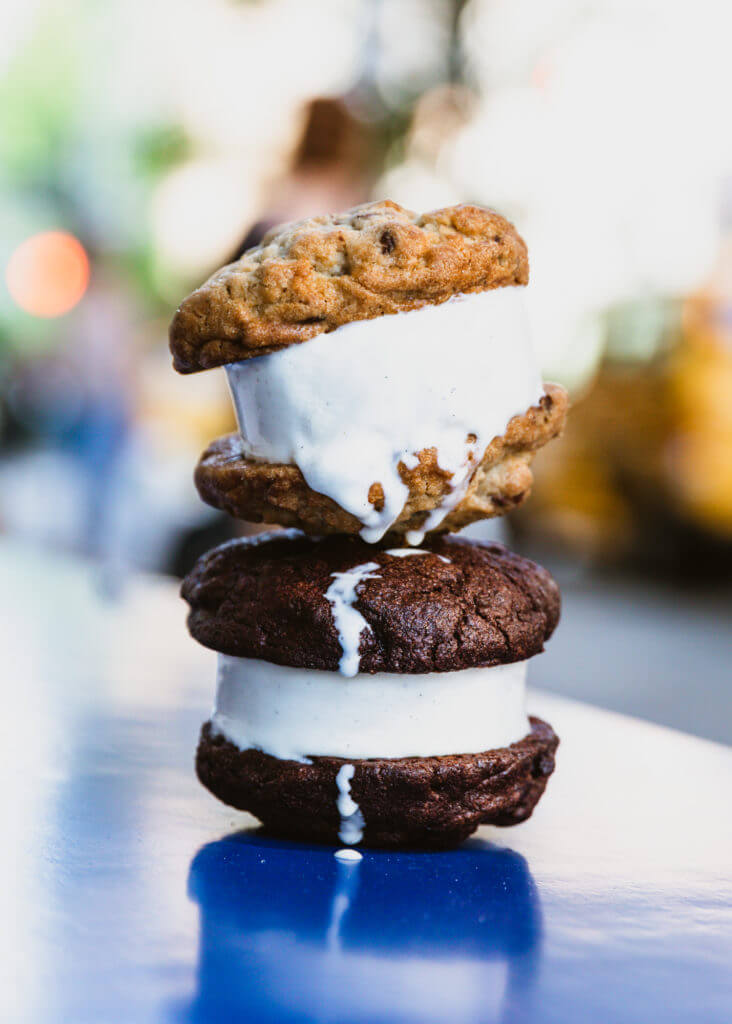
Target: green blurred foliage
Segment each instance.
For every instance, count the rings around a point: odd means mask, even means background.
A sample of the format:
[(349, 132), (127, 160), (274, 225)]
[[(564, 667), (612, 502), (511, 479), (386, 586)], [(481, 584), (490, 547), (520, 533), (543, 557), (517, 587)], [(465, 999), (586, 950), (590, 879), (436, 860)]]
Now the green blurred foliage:
[(80, 42), (77, 31), (78, 22), (69, 9), (80, 5), (68, 4), (63, 9), (51, 10), (43, 17), (36, 19), (31, 35), (15, 53), (0, 84), (0, 159), (5, 177), (23, 182), (45, 178), (55, 179), (56, 168), (65, 157), (72, 140), (74, 117), (79, 99)]
[(139, 175), (148, 180), (156, 180), (177, 165), (190, 158), (194, 150), (192, 143), (182, 126), (174, 124), (157, 124), (143, 128), (134, 143), (134, 165)]

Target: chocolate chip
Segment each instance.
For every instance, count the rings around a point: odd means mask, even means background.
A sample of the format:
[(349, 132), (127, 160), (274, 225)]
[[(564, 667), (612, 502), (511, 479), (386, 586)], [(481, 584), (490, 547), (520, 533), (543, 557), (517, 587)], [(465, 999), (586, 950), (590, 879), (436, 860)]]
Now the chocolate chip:
[(395, 250), (396, 246), (396, 240), (392, 232), (388, 230), (382, 232), (380, 238), (380, 242), (383, 254), (389, 254)]

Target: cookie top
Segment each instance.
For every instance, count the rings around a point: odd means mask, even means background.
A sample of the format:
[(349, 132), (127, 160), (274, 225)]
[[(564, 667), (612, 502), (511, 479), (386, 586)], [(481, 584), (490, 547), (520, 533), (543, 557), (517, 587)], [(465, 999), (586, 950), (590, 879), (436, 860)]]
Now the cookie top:
[(528, 257), (525, 243), (512, 224), (491, 209), (462, 204), (419, 215), (388, 201), (364, 204), (340, 214), (325, 215), (279, 226), (268, 232), (259, 246), (250, 249), (237, 261), (222, 268), (182, 302), (170, 326), (170, 343), (175, 369), (184, 374), (249, 358), (299, 343), (347, 323), (442, 303), (455, 294), (528, 283)]
[(337, 671), (343, 653), (331, 603), (325, 595), (337, 574), (371, 563), (378, 565), (358, 584), (353, 604), (369, 628), (362, 629), (358, 651), (360, 672), (406, 673), (442, 672), (521, 661), (542, 651), (560, 616), (559, 588), (545, 569), (497, 544), (480, 544), (448, 536), (426, 539), (419, 555), (399, 556), (355, 538), (338, 536), (316, 541), (294, 530), (226, 543), (203, 556), (183, 582), (182, 595), (191, 607), (188, 619), (189, 631), (200, 643), (227, 655), (263, 659), (280, 665)]

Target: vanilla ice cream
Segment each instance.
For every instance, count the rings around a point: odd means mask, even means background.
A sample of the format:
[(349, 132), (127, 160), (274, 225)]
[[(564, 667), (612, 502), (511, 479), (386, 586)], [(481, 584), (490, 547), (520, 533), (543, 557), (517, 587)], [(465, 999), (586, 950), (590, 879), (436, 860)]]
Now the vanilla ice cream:
[(470, 668), (452, 672), (417, 674), (361, 674), (348, 678), (336, 672), (278, 666), (267, 661), (219, 655), (216, 704), (212, 718), (212, 728), (240, 749), (255, 748), (280, 759), (305, 761), (309, 755), (333, 756), (347, 759), (421, 757), (479, 752), (504, 747), (526, 736), (530, 730), (525, 708), (526, 661), (485, 668)]
[[(463, 496), (474, 470), (491, 439), (504, 433), (510, 419), (537, 404), (544, 392), (527, 325), (522, 288), (510, 286), (452, 298), (443, 304), (347, 324), (307, 342), (226, 366), (245, 454), (268, 463), (297, 464), (310, 488), (333, 499), (363, 524), (361, 535), (368, 542), (377, 542), (397, 520), (409, 492), (397, 471), (400, 461), (408, 468), (416, 466), (416, 452), (435, 447), (440, 468), (451, 474), (451, 491), (424, 524), (424, 531), (434, 529)], [(369, 488), (379, 482), (384, 492), (384, 507), (378, 512), (368, 500)], [(408, 535), (408, 543), (420, 543), (421, 532)]]

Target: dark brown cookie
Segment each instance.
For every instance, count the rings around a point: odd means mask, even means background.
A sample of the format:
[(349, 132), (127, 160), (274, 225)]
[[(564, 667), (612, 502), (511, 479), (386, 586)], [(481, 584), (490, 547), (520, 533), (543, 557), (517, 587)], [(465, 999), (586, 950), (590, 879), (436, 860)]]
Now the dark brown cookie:
[(511, 746), (481, 753), (425, 758), (350, 760), (317, 756), (310, 764), (279, 760), (255, 750), (241, 751), (222, 737), (212, 734), (209, 722), (203, 726), (196, 759), (196, 771), (202, 784), (225, 803), (253, 814), (275, 833), (294, 839), (339, 843), (340, 819), (336, 803), (336, 773), (346, 763), (356, 768), (349, 788), (365, 819), (363, 846), (391, 847), (408, 845), (443, 847), (460, 843), (481, 824), (511, 826), (529, 818), (554, 769), (554, 756), (559, 740), (549, 725), (532, 717), (530, 734)]
[(441, 303), (458, 293), (472, 292), (502, 286), (528, 283), (527, 247), (513, 225), (492, 210), (472, 205), (457, 205), (419, 216), (389, 201), (365, 204), (341, 213), (325, 215), (279, 226), (268, 233), (260, 245), (245, 252), (239, 260), (222, 268), (183, 302), (170, 325), (170, 345), (177, 371), (188, 373), (267, 353), (308, 339), (347, 323)]
[(545, 569), (497, 544), (483, 544), (446, 536), (425, 540), (423, 556), (399, 557), (352, 537), (333, 537), (316, 541), (292, 530), (258, 540), (237, 540), (204, 554), (183, 583), (182, 594), (191, 607), (188, 622), (191, 634), (203, 645), (229, 655), (264, 659), (278, 664), (337, 671), (342, 652), (331, 606), (325, 594), (335, 574), (375, 561), (380, 568), (359, 585), (355, 606), (371, 628), (361, 633), (360, 672), (414, 673), (448, 671), (520, 661), (539, 653), (558, 622), (560, 606), (559, 588)]
[[(239, 434), (231, 434), (214, 441), (203, 454), (196, 469), (195, 480), (201, 498), (209, 504), (243, 520), (294, 526), (316, 535), (336, 533), (357, 534), (363, 525), (355, 516), (341, 508), (333, 499), (309, 488), (297, 465), (274, 464), (248, 459), (242, 452)], [(511, 420), (502, 436), (494, 438), (487, 447), (463, 497), (439, 524), (438, 532), (457, 531), (478, 520), (502, 515), (519, 506), (529, 495), (533, 479), (530, 465), (536, 451), (562, 431), (569, 399), (562, 387), (547, 383), (546, 392), (539, 404)], [(438, 507), (450, 490), (450, 475), (440, 468), (436, 449), (430, 448), (419, 452), (417, 465), (410, 469), (400, 463), (400, 474), (409, 491), (405, 504), (391, 531), (395, 535), (420, 530), (429, 512)], [(383, 504), (383, 491), (380, 483), (374, 482), (369, 492), (370, 500), (378, 510)]]

